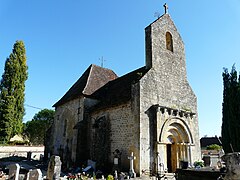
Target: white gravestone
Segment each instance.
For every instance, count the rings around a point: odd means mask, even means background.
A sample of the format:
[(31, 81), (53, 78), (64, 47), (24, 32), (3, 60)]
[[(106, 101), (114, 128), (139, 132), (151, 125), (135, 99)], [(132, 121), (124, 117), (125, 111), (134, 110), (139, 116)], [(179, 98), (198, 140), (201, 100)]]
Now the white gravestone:
[(9, 170), (8, 180), (9, 179), (14, 180), (18, 180), (19, 178), (19, 174), (20, 168), (19, 164), (12, 164), (7, 167)]

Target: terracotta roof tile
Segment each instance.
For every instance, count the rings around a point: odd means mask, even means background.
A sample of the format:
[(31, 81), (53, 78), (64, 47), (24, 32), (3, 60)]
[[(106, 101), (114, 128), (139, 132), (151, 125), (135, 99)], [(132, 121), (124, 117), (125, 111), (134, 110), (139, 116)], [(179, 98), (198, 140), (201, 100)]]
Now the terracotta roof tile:
[(127, 74), (107, 83), (107, 84), (100, 88), (89, 97), (92, 98), (100, 100), (100, 101), (97, 105), (92, 108), (91, 109), (91, 110), (95, 110), (101, 108), (114, 105), (121, 103), (126, 102), (131, 99), (131, 92), (132, 84), (133, 84), (137, 82), (145, 75), (148, 70), (145, 66), (143, 67), (138, 69)]
[(95, 65), (91, 64), (88, 68), (83, 74), (76, 82), (66, 93), (58, 102), (53, 105), (53, 107), (56, 107), (61, 105), (82, 95), (90, 95), (95, 91), (104, 85), (108, 82), (117, 78), (117, 76), (112, 70)]

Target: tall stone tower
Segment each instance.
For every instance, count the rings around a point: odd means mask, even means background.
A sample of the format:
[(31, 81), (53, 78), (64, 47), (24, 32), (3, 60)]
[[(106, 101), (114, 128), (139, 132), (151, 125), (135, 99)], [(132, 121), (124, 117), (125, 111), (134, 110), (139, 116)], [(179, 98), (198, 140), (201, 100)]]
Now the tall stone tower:
[[(160, 17), (148, 26), (145, 30), (146, 54), (146, 67), (150, 70), (146, 74), (140, 81), (140, 127), (143, 127), (140, 131), (140, 149), (141, 165), (140, 169), (147, 169), (150, 165), (150, 168), (154, 169), (152, 166), (161, 163), (165, 165), (170, 172), (174, 172), (176, 168), (180, 167), (181, 161), (187, 161), (190, 166), (195, 160), (200, 159), (200, 149), (198, 124), (197, 99), (187, 80), (185, 52), (184, 44), (180, 35), (165, 7), (165, 14)], [(155, 157), (157, 153), (159, 157)], [(157, 169), (161, 168), (157, 165)]]

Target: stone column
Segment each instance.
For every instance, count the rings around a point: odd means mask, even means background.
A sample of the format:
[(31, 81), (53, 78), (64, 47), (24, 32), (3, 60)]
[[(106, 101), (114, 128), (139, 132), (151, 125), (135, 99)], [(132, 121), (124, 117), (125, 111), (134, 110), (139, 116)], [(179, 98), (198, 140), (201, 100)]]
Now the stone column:
[(192, 157), (191, 148), (191, 144), (188, 145), (189, 157), (189, 165), (187, 166), (192, 167)]

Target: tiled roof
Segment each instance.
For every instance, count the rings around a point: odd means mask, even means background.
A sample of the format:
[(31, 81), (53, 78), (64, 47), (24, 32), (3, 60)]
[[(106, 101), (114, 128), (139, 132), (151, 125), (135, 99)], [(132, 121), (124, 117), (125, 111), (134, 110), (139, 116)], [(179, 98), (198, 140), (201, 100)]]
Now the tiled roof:
[(213, 144), (218, 144), (216, 145), (222, 146), (221, 137), (214, 136), (216, 137), (204, 137), (200, 139), (201, 148), (203, 148)]
[(100, 88), (89, 97), (92, 98), (100, 100), (100, 102), (95, 106), (90, 110), (93, 110), (99, 109), (103, 108), (121, 103), (126, 102), (131, 99), (131, 90), (132, 84), (136, 83), (137, 82), (145, 75), (148, 70), (145, 66), (143, 67), (138, 69), (118, 78), (112, 81), (109, 81), (107, 84)]
[(83, 74), (77, 81), (66, 93), (58, 102), (53, 105), (53, 107), (56, 107), (65, 103), (78, 97), (82, 95), (90, 95), (95, 91), (110, 81), (115, 79), (118, 77), (117, 76), (112, 70), (105, 68), (100, 67), (92, 64), (88, 68)]

